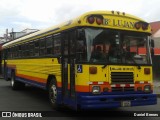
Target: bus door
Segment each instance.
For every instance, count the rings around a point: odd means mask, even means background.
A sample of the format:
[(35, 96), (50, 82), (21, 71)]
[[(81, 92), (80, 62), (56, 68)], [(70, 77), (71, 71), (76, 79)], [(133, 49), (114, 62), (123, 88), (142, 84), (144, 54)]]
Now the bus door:
[(73, 37), (72, 32), (65, 32), (67, 33), (63, 33), (62, 38), (62, 90), (63, 98), (70, 98), (74, 99), (75, 97), (75, 61), (74, 57), (75, 53), (74, 52), (76, 51), (72, 49), (75, 49), (73, 45), (74, 45), (74, 35)]

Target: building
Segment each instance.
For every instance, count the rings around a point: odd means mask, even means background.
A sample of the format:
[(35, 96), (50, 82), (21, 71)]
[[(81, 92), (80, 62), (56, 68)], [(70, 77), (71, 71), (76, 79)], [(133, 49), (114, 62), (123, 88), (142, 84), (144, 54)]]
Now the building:
[(0, 44), (4, 43), (6, 41), (4, 37), (0, 37)]
[(150, 23), (152, 31), (152, 39), (153, 39), (155, 44), (153, 45), (155, 45), (154, 50), (154, 55), (152, 59), (153, 63), (154, 78), (155, 79), (160, 79), (160, 21), (155, 21), (157, 22), (152, 22)]
[(12, 32), (9, 33), (7, 28), (6, 31), (6, 32), (3, 37), (0, 37), (0, 44), (3, 44), (10, 41), (24, 36), (38, 31), (40, 30), (36, 29), (32, 29), (26, 28), (28, 29), (25, 29), (19, 32), (14, 32), (12, 28)]
[(150, 23), (152, 31), (152, 38), (155, 42), (155, 48), (160, 48), (160, 21), (155, 21), (157, 22), (152, 22)]
[(36, 29), (27, 29), (29, 28), (25, 29), (19, 32), (13, 32), (13, 30), (10, 34), (10, 39), (13, 40), (24, 36), (38, 31), (40, 30)]

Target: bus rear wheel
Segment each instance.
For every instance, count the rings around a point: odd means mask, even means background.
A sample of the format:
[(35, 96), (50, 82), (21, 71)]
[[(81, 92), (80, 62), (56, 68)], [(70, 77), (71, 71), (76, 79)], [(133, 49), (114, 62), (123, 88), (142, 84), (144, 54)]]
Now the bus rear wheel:
[(12, 72), (11, 77), (11, 86), (13, 90), (17, 90), (21, 89), (25, 87), (25, 84), (21, 82), (15, 80), (16, 76), (15, 78), (15, 72)]

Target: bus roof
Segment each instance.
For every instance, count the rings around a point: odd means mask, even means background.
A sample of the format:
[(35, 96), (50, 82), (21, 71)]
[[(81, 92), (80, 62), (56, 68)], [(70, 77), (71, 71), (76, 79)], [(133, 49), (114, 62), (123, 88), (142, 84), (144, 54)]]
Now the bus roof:
[[(151, 33), (151, 29), (149, 25), (148, 24), (148, 29), (144, 31), (145, 30), (139, 29), (135, 29), (133, 25), (137, 22), (143, 22), (147, 23), (145, 21), (135, 16), (129, 14), (123, 13), (125, 12), (109, 11), (91, 11), (93, 12), (88, 12), (76, 18), (63, 23), (59, 25), (50, 27), (46, 29), (42, 30), (39, 31), (25, 36), (14, 40), (3, 45), (2, 47), (3, 49), (20, 44), (26, 42), (27, 42), (38, 39), (38, 38), (43, 37), (50, 35), (54, 33), (57, 33), (64, 30), (75, 27), (80, 26), (89, 26), (96, 27), (107, 28), (116, 29), (127, 30), (141, 32)], [(87, 21), (90, 16), (94, 17), (96, 19), (95, 17), (100, 16), (104, 17), (103, 18), (103, 24), (99, 25), (98, 25), (95, 23), (91, 24)]]

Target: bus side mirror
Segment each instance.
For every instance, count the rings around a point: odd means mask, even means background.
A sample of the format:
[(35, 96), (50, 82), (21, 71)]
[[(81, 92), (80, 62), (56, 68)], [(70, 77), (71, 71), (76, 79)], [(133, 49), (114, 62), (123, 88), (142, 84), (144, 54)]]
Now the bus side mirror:
[(85, 31), (82, 29), (78, 29), (77, 32), (77, 39), (80, 40), (84, 40), (85, 38)]

